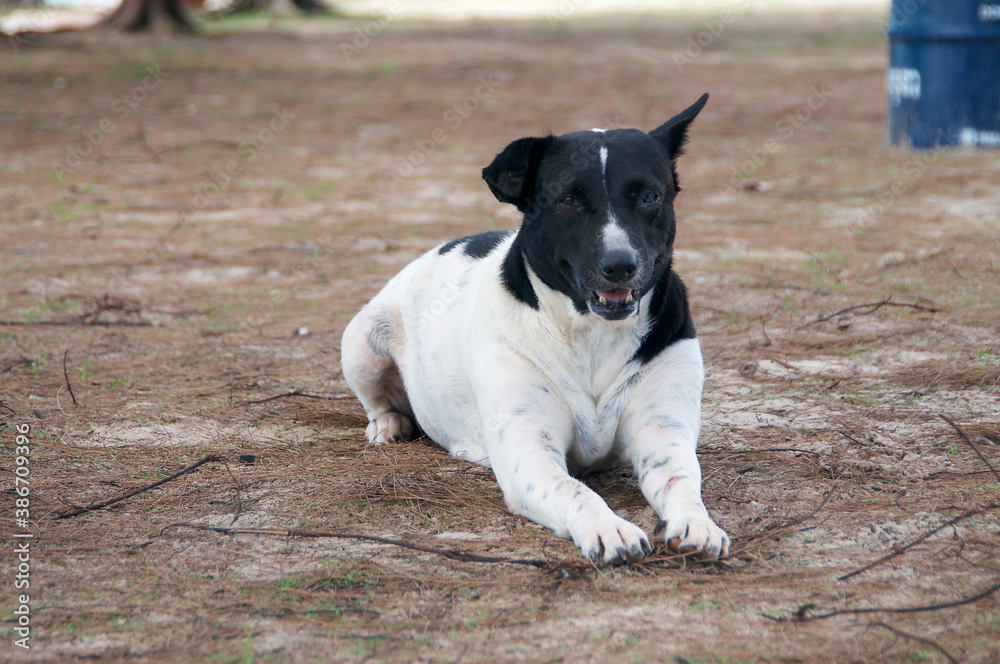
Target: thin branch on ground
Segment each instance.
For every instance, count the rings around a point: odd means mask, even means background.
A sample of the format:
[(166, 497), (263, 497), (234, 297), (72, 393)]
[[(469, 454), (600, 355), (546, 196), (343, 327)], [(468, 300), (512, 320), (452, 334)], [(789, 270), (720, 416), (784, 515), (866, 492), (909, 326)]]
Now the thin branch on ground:
[(169, 476), (151, 484), (147, 485), (116, 498), (99, 503), (84, 507), (78, 507), (66, 512), (52, 517), (55, 519), (64, 519), (74, 517), (84, 513), (98, 510), (115, 504), (137, 495), (158, 487), (193, 471), (203, 465), (210, 462), (215, 462), (223, 460), (224, 456), (211, 454), (205, 457), (199, 461)]
[(232, 520), (230, 524), (231, 527), (239, 518), (243, 512), (243, 503), (241, 493), (241, 488), (239, 482), (233, 473), (228, 463), (223, 463), (226, 470), (234, 484), (236, 499), (236, 509)]
[(1000, 504), (992, 503), (972, 509), (940, 525), (921, 535), (909, 543), (897, 548), (889, 554), (852, 572), (838, 577), (837, 581), (844, 581), (859, 575), (900, 555), (942, 530), (974, 516), (982, 512), (1000, 508)]
[(63, 369), (65, 381), (69, 392), (71, 395), (72, 401), (75, 406), (80, 406), (76, 398), (69, 378), (67, 366), (67, 362), (69, 350), (67, 349), (64, 354), (63, 363)]
[(338, 400), (350, 398), (352, 395), (347, 394), (337, 395), (320, 395), (308, 393), (296, 389), (289, 392), (257, 400), (243, 402), (240, 406), (256, 405), (283, 398), (300, 397), (324, 400)]
[(794, 371), (799, 373), (803, 373), (802, 369), (800, 369), (789, 363), (776, 357), (771, 357), (766, 359), (768, 359), (791, 371)]
[(965, 432), (953, 421), (943, 414), (938, 415), (942, 419), (957, 431), (960, 436), (992, 473), (999, 483), (1000, 481), (1000, 474), (983, 455)]
[(870, 447), (870, 446), (862, 442), (850, 435), (844, 431), (838, 429), (837, 432), (839, 433), (850, 441), (862, 447)]
[(158, 163), (162, 162), (162, 160), (157, 152), (149, 144), (147, 140), (142, 122), (137, 122), (136, 135), (136, 141), (151, 157), (154, 162)]
[(177, 152), (182, 152), (194, 148), (210, 147), (237, 150), (240, 146), (240, 142), (226, 140), (205, 138), (164, 147), (158, 153), (162, 155)]
[(856, 315), (866, 315), (871, 314), (886, 306), (909, 308), (933, 313), (940, 312), (940, 308), (912, 303), (914, 304), (893, 302), (890, 296), (880, 301), (850, 306), (830, 314), (822, 316), (803, 324), (795, 329), (800, 330), (812, 325), (832, 319), (844, 314), (861, 309), (868, 309), (870, 310)]
[(298, 615), (306, 616), (310, 615), (329, 614), (337, 615), (341, 613), (360, 613), (380, 617), (381, 613), (375, 610), (357, 607), (343, 606), (338, 606), (331, 609), (322, 609), (316, 608), (300, 610), (294, 610), (288, 609), (280, 611), (253, 610), (242, 607), (223, 607), (225, 611), (235, 611), (257, 616), (279, 618)]
[(816, 606), (810, 603), (799, 607), (792, 616), (783, 618), (764, 614), (762, 616), (771, 620), (784, 622), (788, 621), (807, 622), (821, 620), (844, 615), (897, 614), (908, 614), (930, 612), (960, 607), (975, 603), (996, 593), (1000, 588), (1000, 583), (997, 583), (973, 596), (956, 601), (910, 607), (877, 607), (853, 609), (836, 609), (823, 614), (809, 615), (808, 612)]
[(807, 514), (801, 517), (780, 525), (766, 528), (758, 533), (749, 536), (743, 539), (742, 546), (731, 552), (730, 556), (734, 556), (738, 553), (746, 549), (749, 543), (789, 532), (793, 528), (812, 518), (822, 510), (836, 491), (832, 490), (824, 494), (823, 498), (817, 507)]
[(21, 320), (0, 320), (0, 326), (24, 326), (28, 327), (37, 326), (125, 326), (153, 327), (159, 324), (152, 321), (133, 321), (119, 320), (109, 321), (78, 319), (71, 319), (69, 320), (33, 321)]
[(312, 531), (299, 529), (233, 528), (217, 527), (192, 523), (178, 523), (162, 528), (160, 536), (169, 528), (188, 528), (230, 535), (256, 535), (323, 539), (328, 538), (353, 540), (394, 546), (406, 549), (435, 555), (462, 562), (491, 563), (501, 563), (523, 565), (544, 569), (549, 569), (557, 566), (547, 561), (535, 559), (522, 559), (503, 557), (482, 556), (458, 550), (429, 547), (393, 539), (358, 534), (329, 531)]
[(969, 477), (992, 474), (990, 470), (982, 470), (978, 471), (963, 472), (947, 471), (938, 471), (930, 474), (924, 477), (924, 481), (927, 481), (941, 477)]
[(932, 640), (921, 637), (902, 631), (879, 620), (874, 620), (872, 624), (882, 628), (898, 636), (915, 641), (936, 650), (946, 657), (951, 664), (959, 664), (959, 661), (953, 657), (950, 653), (941, 646)]
[(721, 454), (731, 454), (735, 455), (771, 452), (786, 452), (807, 454), (817, 456), (824, 456), (824, 453), (800, 448), (761, 448), (763, 449), (740, 450), (712, 449), (699, 450), (698, 455)]

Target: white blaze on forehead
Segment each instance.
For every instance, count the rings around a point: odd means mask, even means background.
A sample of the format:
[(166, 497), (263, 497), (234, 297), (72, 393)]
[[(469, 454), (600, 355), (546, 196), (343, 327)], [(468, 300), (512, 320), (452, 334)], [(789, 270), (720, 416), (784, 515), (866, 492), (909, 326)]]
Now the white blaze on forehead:
[(597, 133), (603, 133), (607, 131), (606, 129), (600, 128), (594, 128), (590, 131)]
[[(601, 235), (604, 252), (619, 251), (633, 251), (633, 248), (625, 231), (619, 223), (614, 211), (610, 207), (610, 200), (608, 200), (609, 207), (608, 214), (608, 220), (601, 229)], [(600, 146), (599, 155), (602, 172), (602, 180), (606, 196), (608, 192), (607, 172), (608, 150), (607, 146)]]

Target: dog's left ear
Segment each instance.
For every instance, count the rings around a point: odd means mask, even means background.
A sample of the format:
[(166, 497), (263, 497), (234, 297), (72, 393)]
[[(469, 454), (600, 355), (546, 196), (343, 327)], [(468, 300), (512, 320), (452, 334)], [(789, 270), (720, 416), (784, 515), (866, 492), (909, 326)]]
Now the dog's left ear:
[(687, 129), (690, 124), (700, 112), (707, 102), (709, 96), (706, 92), (692, 105), (672, 118), (662, 125), (649, 133), (649, 135), (660, 142), (666, 149), (672, 162), (676, 161), (677, 157), (683, 154), (683, 148), (687, 138)]
[(531, 207), (534, 197), (534, 182), (540, 162), (551, 137), (543, 138), (523, 138), (510, 143), (482, 172), (482, 176), (495, 196), (500, 202), (513, 204), (522, 212), (526, 213)]

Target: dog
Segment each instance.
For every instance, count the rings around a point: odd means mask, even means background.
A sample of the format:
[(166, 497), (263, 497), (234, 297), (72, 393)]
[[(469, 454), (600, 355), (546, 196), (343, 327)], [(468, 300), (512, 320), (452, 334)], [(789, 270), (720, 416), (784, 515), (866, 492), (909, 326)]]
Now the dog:
[(711, 519), (701, 498), (701, 472), (696, 453), (704, 375), (702, 358), (682, 281), (672, 270), (677, 182), (676, 160), (682, 153), (689, 125), (707, 102), (708, 94), (649, 134), (637, 129), (591, 130), (555, 136), (521, 138), (508, 145), (482, 173), (496, 199), (514, 205), (525, 216), (517, 232), (493, 231), (453, 240), (433, 249), (404, 268), (348, 324), (341, 343), (343, 375), (367, 412), (367, 440), (380, 445), (424, 433), (455, 457), (492, 468), (508, 509), (573, 540), (586, 558), (601, 565), (642, 560), (653, 548), (644, 530), (616, 515), (598, 494), (577, 478), (580, 472), (619, 462), (630, 464), (644, 496), (661, 518), (653, 534), (662, 534), (670, 550), (712, 560), (728, 555), (730, 539)]

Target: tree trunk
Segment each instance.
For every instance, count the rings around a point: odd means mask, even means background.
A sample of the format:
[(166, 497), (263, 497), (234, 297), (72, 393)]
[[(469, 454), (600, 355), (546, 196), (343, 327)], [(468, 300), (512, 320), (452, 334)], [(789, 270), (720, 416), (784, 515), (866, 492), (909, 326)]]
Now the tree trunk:
[(303, 12), (311, 14), (320, 14), (333, 13), (327, 5), (317, 0), (292, 0), (293, 3)]
[(123, 0), (118, 9), (102, 22), (103, 26), (119, 30), (132, 31), (160, 30), (165, 26), (172, 33), (192, 33), (197, 32), (186, 17), (182, 9), (181, 0)]

